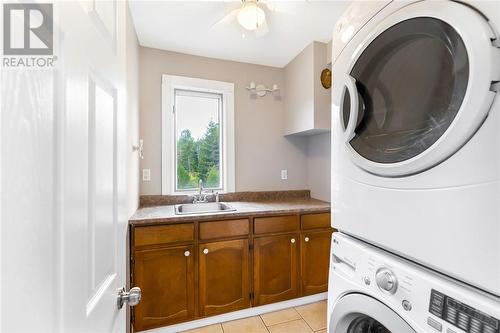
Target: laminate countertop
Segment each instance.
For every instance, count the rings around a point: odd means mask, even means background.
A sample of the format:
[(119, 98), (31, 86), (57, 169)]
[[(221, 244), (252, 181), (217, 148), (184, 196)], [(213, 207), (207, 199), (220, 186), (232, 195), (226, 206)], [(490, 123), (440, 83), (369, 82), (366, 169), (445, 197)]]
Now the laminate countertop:
[(226, 219), (280, 214), (319, 213), (330, 212), (330, 203), (312, 198), (291, 198), (271, 201), (242, 201), (224, 202), (237, 210), (228, 212), (206, 213), (201, 213), (185, 215), (175, 215), (175, 205), (165, 205), (139, 208), (129, 220), (129, 224), (134, 226), (177, 223), (218, 219)]

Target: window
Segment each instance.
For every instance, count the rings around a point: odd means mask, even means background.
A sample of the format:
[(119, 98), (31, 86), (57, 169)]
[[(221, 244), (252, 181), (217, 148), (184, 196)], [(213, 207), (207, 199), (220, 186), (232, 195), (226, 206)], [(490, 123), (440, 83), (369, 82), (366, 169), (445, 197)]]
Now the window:
[(197, 191), (201, 179), (205, 189), (223, 192), (234, 191), (234, 88), (232, 83), (175, 76), (163, 75), (162, 148), (162, 194), (192, 193)]

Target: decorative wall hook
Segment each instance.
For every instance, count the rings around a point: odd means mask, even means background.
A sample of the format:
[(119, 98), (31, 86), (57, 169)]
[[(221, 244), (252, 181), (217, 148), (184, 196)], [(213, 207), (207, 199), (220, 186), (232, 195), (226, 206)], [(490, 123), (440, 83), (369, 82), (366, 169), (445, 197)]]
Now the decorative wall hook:
[(134, 145), (132, 146), (132, 150), (133, 152), (137, 151), (141, 159), (144, 159), (143, 150), (143, 141), (141, 138), (139, 141), (139, 145)]

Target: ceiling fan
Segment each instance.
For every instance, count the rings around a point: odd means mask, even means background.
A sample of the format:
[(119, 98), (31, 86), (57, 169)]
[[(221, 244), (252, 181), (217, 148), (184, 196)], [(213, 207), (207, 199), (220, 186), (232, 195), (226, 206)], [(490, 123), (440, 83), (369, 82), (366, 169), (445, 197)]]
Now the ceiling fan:
[(264, 36), (269, 32), (266, 15), (266, 11), (271, 12), (275, 11), (275, 8), (271, 5), (269, 1), (263, 0), (241, 0), (241, 3), (238, 8), (232, 10), (223, 18), (214, 24), (214, 27), (230, 24), (236, 20), (242, 28), (248, 31), (253, 32), (257, 38)]

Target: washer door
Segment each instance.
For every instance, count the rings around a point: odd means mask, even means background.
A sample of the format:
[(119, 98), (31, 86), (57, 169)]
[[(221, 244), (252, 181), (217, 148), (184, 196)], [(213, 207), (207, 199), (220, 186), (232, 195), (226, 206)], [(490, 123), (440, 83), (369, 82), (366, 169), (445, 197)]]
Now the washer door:
[(464, 145), (480, 126), (486, 117), (496, 94), (490, 90), (493, 82), (499, 78), (500, 49), (494, 47), (491, 40), (494, 36), (490, 26), (477, 12), (464, 5), (453, 2), (441, 2), (425, 1), (409, 5), (392, 14), (380, 24), (368, 38), (351, 41), (356, 47), (351, 66), (345, 76), (339, 111), (346, 142), (355, 163), (362, 168), (378, 175), (395, 177), (413, 174), (432, 167), (449, 157)]
[(331, 317), (331, 321), (329, 324), (329, 332), (334, 333), (417, 333), (406, 322), (393, 311), (382, 303), (370, 297), (363, 294), (348, 294), (340, 299), (335, 305)]

